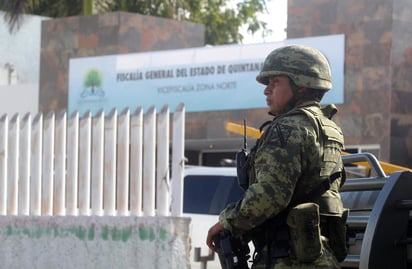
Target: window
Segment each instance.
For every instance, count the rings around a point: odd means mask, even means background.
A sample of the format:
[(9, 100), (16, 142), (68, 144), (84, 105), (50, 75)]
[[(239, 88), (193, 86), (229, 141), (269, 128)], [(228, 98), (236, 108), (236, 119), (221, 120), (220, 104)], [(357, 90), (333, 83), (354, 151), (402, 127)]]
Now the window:
[(233, 176), (205, 175), (190, 175), (185, 177), (184, 183), (183, 210), (184, 213), (204, 214), (212, 214), (217, 215), (224, 209), (227, 204), (235, 202), (242, 198), (244, 193), (243, 189), (240, 188), (237, 182), (237, 178)]

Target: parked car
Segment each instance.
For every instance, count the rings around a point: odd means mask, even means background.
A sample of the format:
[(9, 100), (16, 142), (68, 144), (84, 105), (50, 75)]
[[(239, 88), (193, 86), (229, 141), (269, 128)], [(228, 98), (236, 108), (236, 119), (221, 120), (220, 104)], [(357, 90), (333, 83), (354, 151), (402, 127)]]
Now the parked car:
[[(221, 269), (218, 256), (214, 255), (213, 260), (207, 261), (205, 257), (211, 254), (206, 244), (206, 238), (208, 230), (212, 225), (216, 223), (218, 219), (218, 215), (224, 208), (227, 204), (235, 202), (243, 197), (244, 191), (238, 184), (236, 174), (236, 168), (232, 167), (203, 167), (189, 166), (185, 168), (184, 185), (183, 208), (184, 216), (191, 218), (191, 250), (190, 261), (192, 269), (199, 269), (203, 268), (212, 269)], [(203, 264), (207, 262), (207, 267)]]

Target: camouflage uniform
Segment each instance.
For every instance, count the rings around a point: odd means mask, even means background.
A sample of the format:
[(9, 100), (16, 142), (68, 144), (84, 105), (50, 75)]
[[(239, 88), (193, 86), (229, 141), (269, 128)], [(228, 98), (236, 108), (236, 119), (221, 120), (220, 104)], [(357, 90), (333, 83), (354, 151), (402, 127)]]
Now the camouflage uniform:
[[(307, 202), (307, 195), (316, 188), (330, 176), (340, 160), (340, 155), (343, 145), (343, 137), (339, 128), (336, 124), (323, 114), (317, 101), (307, 101), (275, 117), (266, 128), (263, 135), (252, 150), (248, 158), (249, 187), (246, 191), (243, 199), (235, 204), (230, 205), (219, 215), (219, 222), (235, 236), (242, 236), (263, 225), (267, 220), (279, 215), (303, 201)], [(310, 263), (300, 263), (291, 253), (286, 257), (270, 259), (270, 268), (339, 268), (339, 264), (328, 245), (328, 239), (322, 236), (322, 251), (320, 256), (314, 261)], [(319, 205), (320, 215), (341, 216), (343, 212), (343, 208), (339, 193), (341, 182), (340, 177), (332, 183), (329, 190), (322, 194), (322, 197), (312, 197), (309, 202), (314, 202)], [(325, 90), (330, 89), (331, 85), (327, 80), (321, 81), (310, 78), (302, 83), (305, 77), (288, 74), (299, 85), (306, 85)], [(268, 83), (266, 77), (275, 75), (284, 74), (284, 71), (274, 71), (270, 65), (274, 65), (269, 55), (265, 62), (264, 67), (257, 79), (264, 84)], [(267, 268), (267, 245), (259, 252), (260, 258), (254, 262), (252, 268)], [(295, 53), (296, 59), (305, 61), (302, 67), (314, 65)], [(289, 50), (281, 60), (285, 60), (283, 64), (291, 62)], [(280, 59), (276, 59), (278, 64)]]

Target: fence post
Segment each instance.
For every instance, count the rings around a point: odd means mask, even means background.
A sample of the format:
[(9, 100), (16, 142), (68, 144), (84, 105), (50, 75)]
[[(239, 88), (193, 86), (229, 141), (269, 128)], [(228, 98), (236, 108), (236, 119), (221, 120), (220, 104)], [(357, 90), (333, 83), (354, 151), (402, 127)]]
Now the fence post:
[(157, 126), (157, 161), (156, 178), (157, 186), (156, 190), (157, 206), (157, 215), (161, 216), (165, 216), (169, 215), (169, 198), (170, 194), (169, 179), (169, 106), (164, 106), (160, 113), (158, 117)]
[(41, 216), (41, 194), (42, 188), (41, 184), (42, 170), (42, 160), (43, 138), (43, 115), (40, 113), (38, 113), (33, 120), (32, 124), (31, 141), (31, 169), (30, 192), (30, 215), (37, 216)]
[(143, 111), (142, 106), (136, 110), (131, 119), (131, 145), (130, 168), (130, 207), (131, 215), (136, 216), (142, 216), (142, 161), (143, 139)]
[(6, 215), (7, 211), (7, 181), (8, 175), (7, 171), (8, 165), (8, 132), (9, 124), (7, 113), (1, 117), (0, 122), (0, 170), (0, 215)]
[(91, 184), (92, 185), (91, 192), (91, 206), (92, 210), (91, 214), (100, 216), (103, 215), (103, 193), (104, 151), (104, 110), (102, 109), (93, 117), (92, 124), (92, 146), (91, 167), (92, 171)]
[(78, 164), (79, 140), (78, 136), (79, 128), (79, 116), (78, 112), (74, 112), (70, 117), (68, 121), (67, 134), (67, 173), (66, 186), (67, 190), (66, 205), (66, 214), (71, 215), (78, 215)]
[(91, 121), (91, 112), (88, 110), (80, 120), (79, 129), (79, 183), (78, 181), (79, 189), (79, 198), (78, 196), (79, 204), (79, 215), (90, 215), (90, 187), (91, 177), (90, 173), (91, 169)]
[(125, 109), (119, 117), (118, 122), (118, 131), (117, 144), (118, 148), (117, 153), (117, 214), (123, 216), (128, 215), (129, 191), (129, 149), (130, 132), (129, 128), (130, 124), (130, 114), (129, 109)]
[(105, 138), (104, 161), (104, 209), (105, 215), (114, 216), (116, 211), (115, 205), (116, 189), (116, 157), (117, 117), (117, 113), (116, 109), (113, 109), (108, 116), (105, 121)]
[(184, 152), (185, 130), (185, 109), (184, 104), (179, 104), (175, 111), (173, 115), (173, 137), (172, 160), (172, 181), (171, 179), (172, 199), (171, 206), (172, 216), (181, 216), (183, 212), (183, 183), (184, 171), (185, 159)]
[(155, 128), (156, 118), (156, 111), (155, 107), (151, 107), (146, 113), (144, 117), (144, 147), (143, 186), (143, 212), (145, 216), (155, 216), (155, 142), (156, 132)]
[(53, 188), (54, 152), (54, 142), (55, 120), (55, 116), (53, 112), (50, 112), (46, 117), (44, 124), (43, 136), (45, 143), (43, 143), (42, 164), (42, 201), (42, 215), (51, 216), (53, 213)]
[(19, 161), (18, 165), (19, 169), (18, 192), (18, 215), (29, 215), (30, 201), (29, 199), (30, 195), (30, 154), (31, 144), (30, 146), (31, 138), (31, 116), (28, 112), (24, 117), (20, 125), (19, 150)]
[(66, 187), (66, 128), (67, 124), (66, 117), (66, 112), (62, 112), (56, 117), (55, 130), (55, 178), (54, 182), (53, 209), (53, 215), (65, 215)]
[(8, 165), (7, 191), (7, 200), (8, 206), (7, 215), (17, 215), (18, 181), (18, 153), (19, 147), (18, 143), (19, 135), (19, 126), (20, 118), (17, 113), (11, 120), (9, 125), (8, 142), (8, 150), (9, 154)]

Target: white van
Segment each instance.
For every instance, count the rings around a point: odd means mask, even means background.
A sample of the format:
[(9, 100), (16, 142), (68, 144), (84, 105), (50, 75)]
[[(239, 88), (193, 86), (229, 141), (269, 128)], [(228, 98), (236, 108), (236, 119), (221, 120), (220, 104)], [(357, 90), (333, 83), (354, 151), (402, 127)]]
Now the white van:
[(184, 185), (183, 208), (184, 216), (191, 218), (191, 250), (190, 261), (192, 269), (200, 269), (204, 268), (211, 269), (221, 269), (217, 253), (212, 260), (208, 261), (206, 266), (204, 261), (195, 261), (196, 248), (200, 257), (205, 257), (211, 254), (206, 244), (207, 233), (209, 228), (218, 221), (218, 215), (227, 204), (235, 202), (243, 197), (244, 191), (238, 184), (237, 180), (235, 167), (193, 167), (189, 166), (185, 168)]

